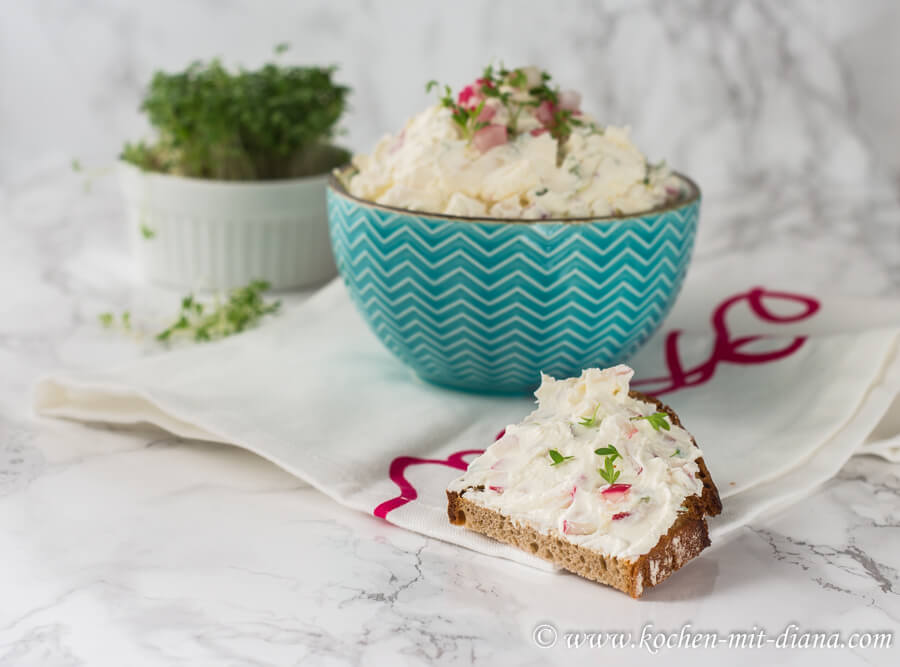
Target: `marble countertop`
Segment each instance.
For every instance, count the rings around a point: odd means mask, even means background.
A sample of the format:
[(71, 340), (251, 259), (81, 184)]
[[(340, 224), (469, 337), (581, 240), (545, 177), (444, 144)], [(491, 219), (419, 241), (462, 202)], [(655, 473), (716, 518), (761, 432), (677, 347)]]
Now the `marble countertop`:
[[(85, 192), (85, 176), (70, 173), (65, 165), (51, 163), (0, 189), (0, 449), (0, 665), (334, 665), (595, 663), (612, 659), (634, 664), (662, 657), (693, 664), (773, 662), (775, 648), (695, 650), (665, 648), (655, 657), (645, 648), (566, 648), (565, 631), (631, 632), (637, 642), (644, 627), (660, 632), (759, 631), (773, 638), (794, 622), (801, 631), (851, 632), (900, 630), (900, 466), (864, 456), (851, 460), (837, 477), (803, 502), (738, 532), (638, 602), (573, 576), (545, 574), (410, 533), (339, 506), (276, 467), (236, 448), (180, 440), (160, 431), (35, 419), (29, 408), (29, 389), (38, 375), (53, 368), (104, 365), (145, 353), (150, 345), (105, 332), (97, 323), (98, 312), (127, 309), (147, 319), (174, 307), (179, 295), (142, 286), (130, 275), (121, 210), (113, 179), (99, 175)], [(793, 286), (858, 295), (896, 296), (900, 285), (899, 193), (886, 186), (848, 191), (799, 188), (800, 195), (724, 197), (706, 202), (695, 262), (726, 262), (736, 253), (755, 254)], [(777, 662), (792, 664), (897, 664), (897, 636), (892, 649), (780, 651)], [(560, 632), (552, 649), (536, 646), (535, 627), (548, 623)]]

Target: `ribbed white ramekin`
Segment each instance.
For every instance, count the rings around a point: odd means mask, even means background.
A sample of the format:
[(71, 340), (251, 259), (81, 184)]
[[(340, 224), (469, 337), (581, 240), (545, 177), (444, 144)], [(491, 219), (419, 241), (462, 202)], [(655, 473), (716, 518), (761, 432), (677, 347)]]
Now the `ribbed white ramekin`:
[(327, 175), (279, 181), (255, 182), (213, 181), (146, 172), (126, 163), (120, 163), (120, 180), (126, 202), (128, 223), (136, 258), (145, 277), (153, 282), (190, 290), (222, 290), (244, 285), (255, 279), (267, 280), (275, 288), (301, 287), (322, 282), (337, 274), (329, 239), (325, 194)]

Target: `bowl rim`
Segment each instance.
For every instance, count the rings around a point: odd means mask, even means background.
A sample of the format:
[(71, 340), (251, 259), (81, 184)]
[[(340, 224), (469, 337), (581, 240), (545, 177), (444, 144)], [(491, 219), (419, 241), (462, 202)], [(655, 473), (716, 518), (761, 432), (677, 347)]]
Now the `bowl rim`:
[(365, 206), (414, 217), (442, 220), (496, 224), (518, 224), (523, 225), (545, 223), (588, 224), (603, 222), (612, 222), (640, 219), (661, 214), (697, 203), (701, 200), (701, 191), (695, 181), (678, 171), (671, 172), (688, 185), (689, 193), (687, 197), (655, 208), (628, 214), (616, 214), (605, 216), (532, 219), (461, 216), (441, 213), (428, 212), (381, 204), (352, 195), (347, 190), (339, 176), (350, 169), (353, 165), (345, 165), (330, 171), (327, 188), (342, 196)]

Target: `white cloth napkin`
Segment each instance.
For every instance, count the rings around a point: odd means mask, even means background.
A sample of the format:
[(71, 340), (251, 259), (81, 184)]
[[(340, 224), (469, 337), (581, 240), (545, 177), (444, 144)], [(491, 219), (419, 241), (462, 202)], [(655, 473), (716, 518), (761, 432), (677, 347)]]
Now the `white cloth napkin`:
[[(336, 280), (305, 303), (252, 331), (217, 343), (183, 347), (108, 370), (46, 377), (35, 388), (35, 409), (41, 414), (94, 422), (153, 423), (179, 436), (221, 442), (245, 448), (286, 469), (344, 505), (439, 539), (546, 569), (544, 561), (447, 523), (445, 486), (507, 424), (520, 420), (533, 408), (533, 399), (480, 396), (424, 385), (382, 347), (356, 313), (341, 283)], [(851, 455), (864, 451), (900, 461), (900, 367), (900, 302), (819, 298), (783, 292), (779, 285), (763, 284), (765, 292), (758, 292), (741, 271), (714, 276), (695, 267), (675, 309), (661, 330), (633, 360), (639, 388), (670, 403), (701, 446), (724, 501), (723, 516), (711, 520), (713, 540), (770, 509), (796, 501), (837, 472)]]

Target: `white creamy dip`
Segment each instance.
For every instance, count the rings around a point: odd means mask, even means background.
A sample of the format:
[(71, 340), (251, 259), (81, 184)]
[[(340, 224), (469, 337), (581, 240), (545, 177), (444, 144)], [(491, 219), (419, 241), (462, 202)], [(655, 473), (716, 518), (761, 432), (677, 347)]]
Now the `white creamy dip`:
[[(526, 525), (545, 535), (558, 535), (571, 542), (611, 556), (633, 560), (649, 551), (670, 528), (687, 497), (703, 493), (697, 461), (702, 455), (689, 433), (658, 412), (655, 405), (629, 397), (629, 384), (634, 371), (621, 364), (605, 370), (587, 369), (578, 377), (559, 381), (545, 375), (536, 395), (539, 407), (520, 423), (507, 426), (504, 435), (469, 465), (468, 470), (448, 487), (450, 491), (464, 492), (466, 498), (509, 517), (515, 524)], [(617, 477), (612, 484), (600, 472), (609, 475), (610, 465)], [(557, 452), (555, 458), (570, 457), (555, 465), (550, 450)], [(599, 449), (608, 453), (612, 447), (619, 455), (594, 453)], [(594, 417), (590, 427), (581, 423)], [(653, 420), (641, 418), (656, 414)]]
[[(489, 87), (503, 93), (503, 98), (482, 95), (485, 78), (464, 88), (454, 102), (451, 96), (411, 118), (400, 133), (382, 138), (371, 155), (358, 155), (352, 160), (356, 171), (346, 182), (350, 193), (362, 199), (407, 209), (469, 217), (519, 218), (534, 219), (604, 216), (648, 211), (682, 197), (687, 186), (664, 165), (651, 165), (629, 138), (629, 128), (603, 127), (579, 109), (581, 96), (571, 91), (553, 91), (541, 82), (539, 89), (530, 86), (543, 80), (536, 68), (522, 68), (495, 80)], [(463, 123), (453, 117), (476, 107), (479, 114)], [(556, 102), (541, 100), (540, 95), (551, 96)]]

